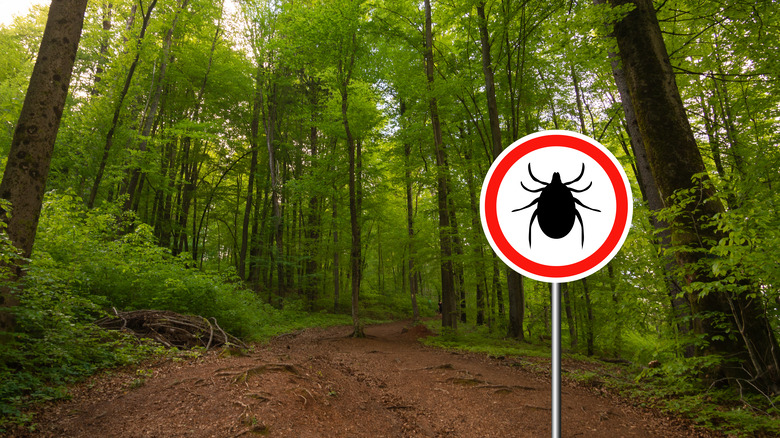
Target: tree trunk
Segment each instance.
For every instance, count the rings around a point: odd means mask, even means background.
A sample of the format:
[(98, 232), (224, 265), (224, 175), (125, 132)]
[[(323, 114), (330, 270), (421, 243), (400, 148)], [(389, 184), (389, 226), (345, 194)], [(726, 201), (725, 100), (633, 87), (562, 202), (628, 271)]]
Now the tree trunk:
[(123, 106), (124, 100), (128, 92), (140, 57), (141, 43), (147, 30), (151, 14), (158, 0), (152, 0), (149, 5), (143, 18), (142, 25), (136, 44), (136, 54), (126, 75), (124, 84), (115, 106), (111, 126), (107, 134), (103, 152), (96, 176), (87, 203), (87, 207), (91, 209), (94, 205), (105, 168), (107, 164), (110, 151), (113, 145), (113, 138)]
[(572, 351), (576, 351), (578, 344), (578, 340), (576, 327), (576, 323), (572, 312), (571, 295), (569, 291), (569, 287), (568, 283), (561, 284), (564, 306), (565, 313), (570, 337), (570, 346)]
[[(280, 184), (277, 166), (275, 134), (276, 133), (277, 111), (278, 87), (273, 79), (271, 79), (269, 94), (267, 101), (261, 106), (263, 109), (263, 119), (268, 157), (271, 191), (273, 241), (275, 241), (275, 248), (272, 252), (273, 256), (272, 258), (277, 269), (278, 285), (278, 291), (281, 300), (285, 293), (285, 269), (282, 260), (284, 247), (283, 246), (282, 211), (280, 203)], [(263, 98), (264, 92), (259, 95)]]
[(339, 237), (337, 218), (337, 208), (338, 204), (337, 187), (333, 186), (332, 209), (333, 246), (333, 265), (332, 269), (334, 293), (334, 313), (338, 313), (339, 309), (340, 289), (340, 262)]
[[(680, 250), (676, 252), (676, 261), (683, 271), (683, 278), (689, 284), (699, 282), (708, 283), (713, 281), (708, 262), (703, 269), (699, 266), (712, 244), (722, 237), (715, 229), (703, 226), (715, 215), (723, 212), (723, 206), (718, 200), (712, 199), (713, 189), (706, 182), (705, 167), (684, 109), (651, 0), (610, 0), (612, 5), (634, 4), (635, 8), (616, 24), (614, 30), (627, 83), (650, 166), (662, 200), (669, 205), (675, 200), (671, 196), (679, 190), (693, 189), (703, 201), (682, 206), (684, 214), (678, 215), (670, 224), (672, 228), (671, 244)], [(717, 353), (738, 360), (738, 364), (724, 363), (721, 371), (727, 377), (753, 379), (756, 386), (767, 392), (776, 392), (780, 387), (780, 347), (766, 318), (762, 303), (743, 294), (734, 295), (724, 290), (715, 290), (705, 294), (695, 293), (690, 295), (690, 302), (695, 318), (694, 326), (697, 333), (704, 335), (709, 343), (703, 353)], [(726, 314), (729, 328), (719, 324), (709, 315)], [(705, 181), (693, 181), (694, 175), (705, 175)], [(729, 333), (740, 333), (742, 339), (733, 339)]]
[(467, 146), (465, 155), (467, 171), (466, 180), (469, 193), (469, 200), (471, 211), (471, 219), (472, 235), (474, 239), (474, 245), (473, 243), (475, 262), (474, 267), (476, 275), (476, 305), (477, 309), (476, 318), (476, 324), (481, 325), (485, 323), (485, 314), (487, 286), (486, 278), (484, 252), (484, 246), (480, 240), (481, 234), (479, 207), (476, 195), (476, 185), (474, 175), (472, 169), (472, 161), (471, 148)]
[(581, 280), (583, 288), (583, 295), (587, 313), (586, 326), (586, 339), (587, 355), (591, 357), (594, 353), (594, 319), (589, 287), (588, 288), (587, 278), (582, 278)]
[[(651, 212), (649, 219), (654, 228), (660, 247), (665, 249), (671, 246), (671, 232), (666, 222), (659, 219), (656, 214), (665, 207), (662, 200), (651, 170), (641, 133), (638, 124), (634, 108), (623, 71), (620, 67), (617, 54), (610, 53), (612, 71), (622, 104), (626, 121), (625, 129), (628, 133), (634, 160), (633, 168), (643, 199)], [(688, 300), (683, 294), (680, 284), (671, 274), (676, 264), (672, 257), (664, 255), (664, 277), (667, 290), (677, 320), (676, 324), (679, 333), (686, 334), (691, 331), (690, 316), (691, 312)], [(692, 347), (686, 347), (685, 355), (690, 358), (693, 354)], [(629, 155), (628, 150), (624, 147), (625, 152)], [(597, 4), (604, 0), (597, 0)]]
[(99, 53), (94, 75), (93, 85), (90, 92), (93, 96), (98, 94), (98, 83), (102, 81), (102, 76), (107, 59), (107, 55), (110, 41), (110, 36), (109, 32), (112, 26), (111, 20), (112, 10), (113, 6), (111, 2), (105, 3), (105, 2), (101, 4), (101, 8), (103, 17), (102, 26), (103, 31), (100, 44)]
[[(178, 243), (174, 249), (174, 253), (179, 253), (187, 250), (187, 220), (190, 208), (195, 200), (197, 183), (203, 161), (197, 161), (197, 148), (193, 145), (192, 138), (188, 135), (182, 140), (184, 152), (184, 156), (182, 160), (182, 179), (181, 183), (182, 199), (179, 217), (179, 236)], [(191, 120), (196, 123), (200, 123), (200, 111), (202, 107), (206, 87), (213, 63), (214, 55), (219, 37), (222, 32), (222, 24), (221, 19), (217, 24), (211, 46), (207, 67), (197, 95), (192, 113)], [(193, 206), (193, 222), (191, 238), (192, 242), (192, 255), (194, 261), (198, 258), (197, 249), (196, 223), (195, 218), (196, 213)], [(224, 0), (220, 6), (224, 9)]]
[[(32, 252), (54, 146), (70, 84), (73, 66), (82, 32), (87, 0), (60, 0), (52, 2), (41, 43), (21, 112), (14, 133), (0, 188), (0, 196), (11, 203), (12, 213), (0, 209), (0, 220), (5, 222), (8, 236), (22, 257), (29, 258)], [(18, 300), (7, 286), (0, 290), (0, 308), (18, 306)], [(14, 320), (11, 313), (0, 311), (0, 332), (11, 332), (14, 327)], [(25, 274), (20, 265), (13, 269), (12, 278), (19, 279)]]
[[(442, 326), (456, 329), (458, 312), (454, 287), (454, 272), (452, 260), (452, 245), (450, 229), (450, 220), (448, 210), (447, 174), (448, 170), (445, 161), (445, 153), (439, 116), (437, 99), (432, 95), (429, 102), (430, 114), (434, 137), (434, 143), (437, 171), (437, 195), (439, 220), (440, 264), (442, 300)], [(433, 44), (431, 9), (430, 0), (425, 0), (425, 50), (424, 54), (428, 92), (433, 93), (434, 87)]]
[[(498, 110), (495, 92), (495, 84), (491, 58), (491, 46), (485, 11), (485, 2), (483, 1), (477, 5), (478, 23), (481, 44), (482, 62), (482, 68), (485, 81), (485, 87), (492, 144), (493, 159), (497, 158), (503, 150)], [(507, 266), (507, 290), (509, 301), (509, 325), (507, 335), (521, 340), (524, 338), (523, 325), (525, 303), (522, 276)]]
[[(303, 284), (303, 288), (312, 309), (316, 298), (319, 281), (319, 264), (317, 260), (317, 249), (320, 238), (320, 199), (316, 192), (308, 199), (308, 213), (306, 218), (305, 245), (305, 268)], [(318, 155), (318, 130), (316, 124), (317, 119), (319, 95), (320, 88), (318, 83), (312, 80), (309, 84), (309, 96), (311, 108), (309, 142), (309, 151), (312, 162), (310, 171), (312, 175), (316, 175), (316, 166), (315, 161)]]
[(356, 33), (351, 35), (352, 49), (346, 68), (339, 59), (338, 72), (340, 80), (341, 104), (341, 114), (347, 142), (349, 159), (349, 180), (348, 184), (349, 196), (351, 240), (350, 261), (351, 285), (351, 309), (353, 324), (353, 337), (365, 337), (359, 317), (359, 295), (362, 272), (361, 242), (360, 203), (360, 184), (358, 180), (359, 170), (359, 152), (357, 142), (353, 137), (348, 118), (348, 90), (354, 66), (355, 55)]
[[(450, 241), (453, 254), (454, 294), (456, 298), (456, 315), (463, 324), (467, 322), (465, 285), (464, 284), (464, 272), (462, 260), (463, 254), (456, 215), (455, 208), (452, 197), (448, 196), (447, 212), (449, 216), (450, 232)], [(447, 192), (450, 194), (452, 185), (448, 177), (447, 180)], [(448, 163), (446, 154), (444, 155), (445, 167), (448, 168)]]
[(258, 159), (258, 146), (260, 110), (263, 101), (260, 96), (262, 92), (260, 74), (260, 68), (258, 68), (255, 84), (256, 85), (252, 108), (252, 116), (250, 124), (251, 138), (250, 137), (251, 157), (246, 203), (244, 212), (241, 243), (239, 257), (238, 276), (243, 280), (247, 281), (246, 269), (248, 246), (249, 248), (250, 219), (252, 208), (254, 192), (254, 186), (256, 175)]
[[(404, 145), (404, 155), (405, 161), (404, 176), (406, 203), (406, 215), (408, 242), (407, 248), (408, 250), (408, 274), (409, 289), (413, 314), (413, 323), (417, 322), (420, 316), (417, 302), (418, 286), (416, 279), (415, 257), (414, 234), (414, 221), (413, 198), (410, 157), (411, 159), (411, 146), (407, 141)], [(406, 109), (403, 99), (400, 104), (399, 112), (402, 119)]]

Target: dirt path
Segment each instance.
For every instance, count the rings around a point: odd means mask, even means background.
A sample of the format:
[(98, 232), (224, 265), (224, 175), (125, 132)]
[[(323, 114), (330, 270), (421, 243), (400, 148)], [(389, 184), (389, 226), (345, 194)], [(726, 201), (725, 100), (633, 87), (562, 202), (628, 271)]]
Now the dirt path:
[[(36, 418), (42, 428), (34, 436), (121, 437), (248, 437), (265, 435), (283, 437), (508, 437), (550, 437), (550, 378), (519, 368), (516, 361), (492, 359), (482, 355), (458, 354), (423, 346), (416, 341), (422, 327), (403, 333), (404, 322), (367, 327), (368, 339), (349, 339), (350, 328), (315, 329), (281, 337), (246, 357), (220, 357), (212, 352), (194, 361), (167, 361), (147, 369), (98, 377), (78, 387), (72, 400), (55, 404)], [(564, 384), (562, 391), (562, 428), (564, 437), (678, 437), (711, 436), (693, 430), (684, 423), (633, 407), (593, 390)]]

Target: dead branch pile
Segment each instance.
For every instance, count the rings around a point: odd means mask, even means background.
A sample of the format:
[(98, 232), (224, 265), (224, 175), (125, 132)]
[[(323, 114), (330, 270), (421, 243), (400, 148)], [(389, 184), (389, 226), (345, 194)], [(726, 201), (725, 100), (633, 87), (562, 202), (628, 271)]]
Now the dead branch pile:
[(230, 344), (242, 348), (248, 348), (245, 344), (237, 338), (225, 332), (218, 324), (215, 317), (210, 319), (200, 316), (185, 315), (170, 311), (150, 310), (139, 310), (124, 312), (120, 312), (114, 309), (114, 315), (97, 320), (95, 324), (103, 328), (130, 332), (139, 338), (150, 338), (168, 347), (175, 347), (187, 349), (199, 346), (208, 349)]

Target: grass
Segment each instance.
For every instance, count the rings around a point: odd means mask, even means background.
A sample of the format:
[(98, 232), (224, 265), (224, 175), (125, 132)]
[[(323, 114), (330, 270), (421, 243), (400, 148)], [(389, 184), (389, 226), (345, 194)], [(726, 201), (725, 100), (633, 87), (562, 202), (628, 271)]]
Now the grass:
[[(702, 358), (684, 359), (668, 363), (654, 369), (632, 365), (616, 365), (578, 354), (564, 354), (565, 369), (562, 374), (562, 378), (583, 387), (588, 387), (622, 396), (637, 405), (657, 409), (674, 416), (686, 418), (693, 422), (696, 426), (723, 433), (730, 437), (769, 437), (780, 436), (780, 395), (772, 397), (751, 393), (745, 388), (708, 385), (697, 374)], [(480, 353), (495, 357), (513, 358), (520, 361), (523, 367), (535, 372), (549, 372), (550, 345), (529, 343), (506, 338), (500, 333), (492, 332), (485, 326), (461, 325), (456, 332), (442, 331), (439, 319), (424, 322), (430, 330), (440, 334), (423, 339), (424, 344), (449, 350)]]

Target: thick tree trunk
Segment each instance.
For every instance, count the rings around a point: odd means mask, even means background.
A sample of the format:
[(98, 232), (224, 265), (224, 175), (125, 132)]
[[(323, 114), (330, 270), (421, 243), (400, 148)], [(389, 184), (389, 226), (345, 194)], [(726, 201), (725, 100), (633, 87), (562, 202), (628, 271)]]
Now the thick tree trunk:
[[(667, 223), (657, 217), (657, 213), (664, 208), (664, 204), (652, 173), (631, 98), (623, 71), (619, 65), (617, 55), (610, 53), (613, 75), (619, 93), (626, 120), (626, 127), (634, 159), (634, 171), (643, 198), (651, 212), (649, 220), (655, 229), (659, 245), (663, 248), (669, 248), (671, 244), (671, 232)], [(670, 273), (674, 270), (676, 263), (671, 256), (665, 255), (664, 260), (664, 276), (668, 294), (675, 314), (678, 331), (682, 334), (688, 334), (691, 330), (690, 317), (691, 311), (688, 299), (683, 294), (680, 284)], [(693, 347), (686, 347), (685, 354), (688, 358), (693, 355)]]
[[(434, 137), (434, 143), (437, 171), (437, 195), (439, 220), (440, 262), (442, 301), (442, 326), (456, 329), (458, 316), (454, 286), (454, 272), (452, 260), (452, 245), (450, 229), (450, 218), (448, 212), (447, 169), (437, 101), (435, 97), (431, 95), (429, 103), (431, 121)], [(427, 83), (429, 92), (433, 93), (434, 85), (433, 45), (431, 9), (430, 0), (425, 0), (425, 50), (424, 54)]]
[[(673, 220), (671, 242), (673, 246), (682, 250), (676, 252), (676, 259), (683, 271), (684, 280), (689, 284), (696, 282), (713, 282), (710, 269), (699, 267), (712, 242), (717, 242), (721, 236), (711, 228), (703, 227), (713, 216), (724, 211), (721, 202), (712, 199), (713, 191), (707, 184), (693, 180), (694, 175), (704, 175), (706, 170), (683, 105), (651, 0), (611, 0), (612, 5), (632, 4), (636, 7), (616, 24), (614, 32), (618, 45), (623, 68), (650, 166), (662, 200), (668, 205), (673, 202), (672, 195), (679, 190), (694, 189), (704, 201), (683, 206), (685, 212)], [(709, 343), (704, 352), (721, 354), (740, 363), (724, 363), (722, 372), (728, 377), (753, 379), (755, 385), (765, 391), (776, 392), (780, 387), (780, 347), (768, 322), (761, 302), (757, 299), (750, 299), (744, 294), (736, 295), (724, 290), (716, 290), (708, 293), (691, 295), (690, 302), (695, 318), (694, 326), (697, 333), (705, 335)], [(729, 327), (724, 327), (709, 315), (726, 314)], [(740, 333), (741, 339), (733, 339), (729, 333)]]
[[(22, 108), (14, 133), (0, 188), (0, 197), (11, 202), (12, 213), (0, 210), (0, 219), (6, 223), (8, 237), (24, 258), (29, 258), (32, 252), (54, 146), (68, 91), (73, 67), (82, 31), (87, 0), (55, 0), (51, 4), (47, 21), (36, 61)], [(0, 290), (0, 307), (12, 307), (18, 305), (18, 300), (7, 287)], [(12, 314), (0, 310), (0, 332), (13, 330), (14, 322)], [(11, 274), (18, 279), (25, 273), (18, 265)]]

